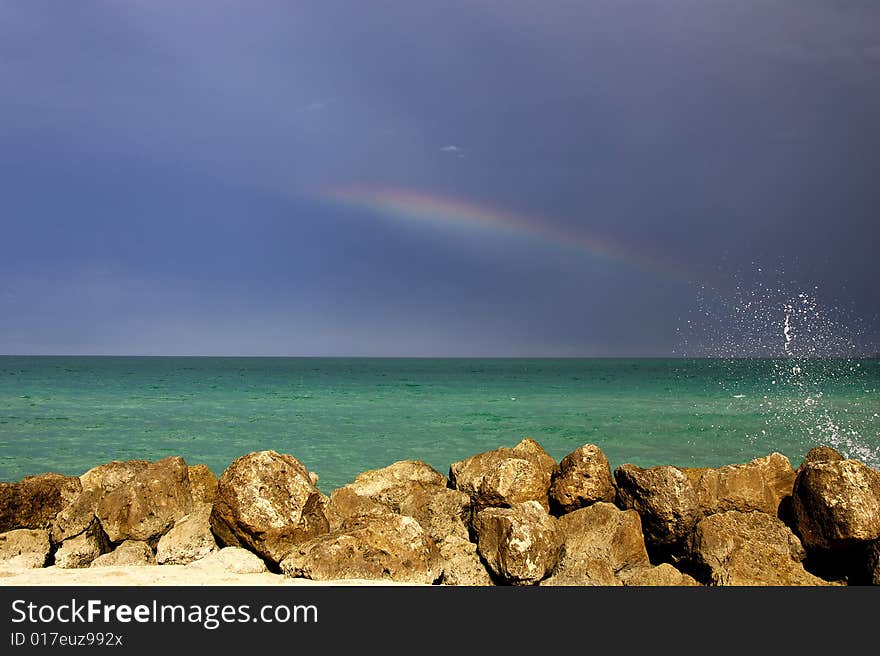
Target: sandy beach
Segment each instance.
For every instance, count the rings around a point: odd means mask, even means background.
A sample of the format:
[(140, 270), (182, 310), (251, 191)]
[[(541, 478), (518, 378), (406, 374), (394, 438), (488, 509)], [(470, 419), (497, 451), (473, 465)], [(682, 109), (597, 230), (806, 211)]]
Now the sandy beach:
[(34, 569), (0, 567), (0, 586), (223, 586), (361, 586), (404, 585), (391, 581), (353, 579), (326, 581), (317, 581), (301, 578), (292, 578), (268, 572), (256, 573), (237, 573), (194, 565), (133, 566), (112, 566), (96, 568), (64, 569), (56, 566)]

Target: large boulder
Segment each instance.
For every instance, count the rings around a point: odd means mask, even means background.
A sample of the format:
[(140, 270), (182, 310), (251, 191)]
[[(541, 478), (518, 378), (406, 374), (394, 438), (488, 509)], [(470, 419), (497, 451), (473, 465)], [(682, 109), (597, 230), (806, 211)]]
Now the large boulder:
[(480, 511), (475, 518), (474, 526), (477, 537), (478, 551), (493, 575), (499, 580), (516, 585), (528, 585), (537, 583), (551, 572), (557, 564), (562, 544), (556, 519), (549, 515), (543, 506), (534, 499), (506, 508), (491, 507)]
[(737, 586), (777, 586), (828, 585), (825, 581), (807, 572), (802, 564), (806, 552), (796, 535), (779, 519), (763, 512), (751, 512), (727, 511), (708, 516), (699, 522), (690, 540), (690, 554), (692, 566), (707, 583), (714, 585)]
[(80, 476), (81, 492), (55, 516), (50, 529), (50, 536), (53, 544), (59, 544), (63, 541), (81, 534), (89, 527), (96, 516), (96, 512), (99, 501), (106, 495), (130, 481), (139, 473), (145, 470), (151, 463), (145, 460), (131, 460), (127, 461), (114, 461), (97, 466)]
[(562, 537), (563, 545), (558, 564), (551, 577), (542, 585), (556, 585), (615, 586), (620, 585), (617, 574), (630, 568), (650, 566), (642, 532), (640, 517), (634, 510), (624, 511), (609, 503), (598, 502), (590, 506), (576, 510), (561, 517), (558, 524)]
[(697, 501), (701, 511), (705, 515), (731, 510), (738, 510), (742, 512), (759, 511), (778, 516), (782, 504), (791, 496), (795, 478), (795, 472), (788, 458), (779, 453), (773, 453), (765, 457), (755, 459), (748, 463), (728, 465), (710, 469), (683, 469), (685, 474), (691, 482), (697, 495)]
[(18, 482), (8, 483), (0, 483), (0, 533), (16, 529), (47, 529), (55, 517), (61, 510), (72, 502), (81, 489), (79, 478), (52, 473), (27, 477)]
[(452, 464), (450, 468), (450, 481), (455, 488), (470, 495), (475, 509), (497, 506), (506, 507), (532, 500), (549, 510), (548, 494), (552, 477), (557, 469), (555, 461), (533, 440), (527, 438), (513, 448), (503, 447), (476, 455)]
[(560, 562), (564, 567), (566, 562), (590, 556), (608, 561), (613, 572), (617, 573), (628, 568), (649, 566), (650, 563), (643, 536), (640, 515), (634, 510), (621, 510), (612, 504), (603, 502), (598, 502), (590, 506), (562, 516), (558, 524), (563, 537), (563, 549)]
[(677, 556), (702, 514), (696, 492), (687, 476), (681, 469), (670, 466), (659, 466), (645, 469), (632, 464), (624, 464), (615, 470), (614, 475), (618, 490), (618, 502), (622, 508), (636, 510), (640, 516), (647, 546), (659, 556)]
[(44, 566), (50, 553), (50, 545), (48, 532), (44, 529), (17, 529), (0, 533), (0, 564), (17, 568), (40, 568)]
[(89, 567), (94, 568), (112, 566), (151, 566), (157, 564), (156, 557), (153, 550), (147, 542), (132, 540), (125, 540), (112, 551), (99, 556), (90, 563)]
[(433, 584), (440, 576), (436, 545), (415, 519), (406, 516), (389, 514), (384, 516), (355, 517), (345, 521), (339, 529), (296, 545), (280, 563), (281, 572), (290, 577), (301, 577), (321, 581), (351, 579), (386, 580), (416, 584)]
[(190, 513), (176, 522), (173, 528), (160, 538), (157, 546), (156, 559), (159, 564), (187, 564), (204, 557), (219, 549), (210, 528), (211, 504), (198, 503)]
[(378, 469), (365, 471), (355, 477), (354, 481), (344, 487), (357, 495), (386, 505), (397, 512), (400, 503), (408, 497), (411, 484), (416, 483), (435, 486), (446, 487), (447, 481), (444, 476), (422, 461), (412, 460), (396, 462), (388, 466)]
[(659, 587), (688, 586), (692, 587), (701, 585), (693, 577), (680, 571), (668, 563), (662, 563), (657, 566), (637, 567), (622, 571), (619, 577), (624, 586), (646, 586)]
[(55, 554), (55, 565), (61, 568), (86, 568), (97, 558), (111, 550), (110, 543), (98, 520), (94, 519), (87, 529), (78, 535), (63, 541)]
[(880, 473), (857, 460), (833, 460), (824, 459), (809, 461), (800, 468), (793, 489), (793, 508), (796, 529), (807, 549), (825, 551), (844, 549), (880, 538)]
[(204, 464), (199, 464), (188, 467), (188, 475), (190, 482), (191, 494), (194, 504), (205, 503), (212, 504), (216, 496), (218, 485), (218, 479), (214, 473)]
[(272, 563), (278, 563), (296, 546), (328, 531), (329, 525), (323, 509), (324, 503), (322, 496), (309, 477), (309, 471), (293, 456), (272, 451), (260, 451), (237, 458), (221, 475), (210, 521), (213, 532), (225, 546), (245, 546)]
[(169, 457), (147, 465), (130, 479), (99, 499), (95, 512), (112, 543), (129, 539), (146, 541), (160, 537), (172, 527), (175, 522), (190, 512), (192, 507), (192, 498), (187, 465), (182, 457)]
[(255, 554), (245, 549), (238, 547), (225, 547), (187, 565), (188, 568), (238, 574), (264, 573), (268, 571), (265, 562)]
[(614, 502), (616, 492), (608, 460), (598, 446), (588, 444), (580, 447), (564, 458), (559, 465), (558, 472), (553, 476), (550, 492), (551, 505), (562, 513), (567, 513), (597, 502)]

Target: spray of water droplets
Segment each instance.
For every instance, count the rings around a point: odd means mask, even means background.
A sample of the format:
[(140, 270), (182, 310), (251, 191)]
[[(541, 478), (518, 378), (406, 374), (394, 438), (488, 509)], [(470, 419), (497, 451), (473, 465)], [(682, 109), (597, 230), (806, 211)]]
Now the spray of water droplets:
[(761, 414), (764, 428), (748, 438), (754, 442), (772, 442), (771, 437), (784, 432), (806, 448), (821, 444), (832, 446), (848, 457), (857, 458), (875, 467), (880, 467), (880, 364), (876, 358), (878, 347), (867, 338), (868, 331), (858, 318), (827, 301), (818, 287), (772, 283), (760, 278), (755, 283), (737, 285), (732, 293), (722, 294), (705, 289), (700, 290), (697, 305), (680, 330), (682, 346), (680, 353), (685, 356), (719, 358), (719, 384), (732, 399), (748, 399), (750, 411)]

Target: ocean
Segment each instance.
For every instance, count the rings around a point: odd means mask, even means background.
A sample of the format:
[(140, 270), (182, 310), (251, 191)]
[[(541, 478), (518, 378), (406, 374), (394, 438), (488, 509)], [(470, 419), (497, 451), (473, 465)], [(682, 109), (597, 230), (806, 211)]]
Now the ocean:
[(182, 455), (189, 464), (206, 463), (218, 476), (234, 458), (252, 451), (270, 449), (294, 455), (320, 476), (319, 486), (325, 493), (352, 480), (357, 473), (403, 459), (422, 459), (445, 474), (453, 461), (499, 446), (513, 446), (524, 436), (534, 437), (557, 461), (584, 443), (598, 444), (614, 466), (627, 462), (642, 465), (716, 466), (744, 461), (779, 450), (797, 466), (810, 447), (825, 443), (878, 468), (880, 462), (880, 360), (642, 359), (488, 359), (97, 357), (1, 356), (0, 361), (0, 481), (11, 481), (47, 471), (76, 475), (107, 461)]

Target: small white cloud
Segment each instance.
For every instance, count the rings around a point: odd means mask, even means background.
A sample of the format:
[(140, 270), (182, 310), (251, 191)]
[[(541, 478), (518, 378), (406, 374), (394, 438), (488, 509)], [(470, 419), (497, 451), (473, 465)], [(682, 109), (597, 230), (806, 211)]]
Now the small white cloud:
[(442, 152), (456, 155), (459, 158), (465, 158), (465, 154), (463, 152), (461, 148), (455, 145), (447, 145), (440, 148), (441, 153)]

